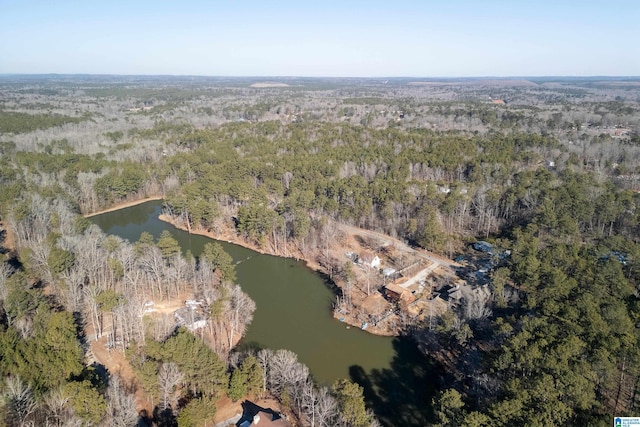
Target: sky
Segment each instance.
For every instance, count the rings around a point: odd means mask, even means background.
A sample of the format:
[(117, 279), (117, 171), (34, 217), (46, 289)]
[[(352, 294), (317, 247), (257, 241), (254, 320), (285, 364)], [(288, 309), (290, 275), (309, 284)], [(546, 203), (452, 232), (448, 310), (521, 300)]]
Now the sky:
[(445, 1), (379, 0), (270, 1), (164, 0), (81, 0), (0, 0), (0, 74), (120, 74), (143, 75), (387, 77), (630, 76), (640, 76), (640, 0), (581, 1), (571, 0), (451, 0)]

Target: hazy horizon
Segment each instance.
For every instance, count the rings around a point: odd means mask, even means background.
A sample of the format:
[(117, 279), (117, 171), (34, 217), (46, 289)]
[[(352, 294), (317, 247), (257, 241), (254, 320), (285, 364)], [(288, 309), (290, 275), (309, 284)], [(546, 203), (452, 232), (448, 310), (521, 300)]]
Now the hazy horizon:
[(559, 2), (544, 0), (529, 4), (496, 0), (483, 1), (459, 0), (442, 3), (431, 1), (403, 1), (392, 3), (375, 0), (344, 2), (332, 0), (317, 5), (286, 1), (268, 4), (251, 0), (240, 3), (193, 0), (181, 3), (145, 0), (129, 3), (119, 0), (107, 3), (78, 3), (65, 0), (58, 2), (32, 1), (6, 1), (0, 19), (0, 54), (0, 74), (171, 75), (175, 76), (384, 78), (391, 77), (437, 78), (588, 77), (596, 76), (627, 77), (640, 75), (640, 25), (640, 3), (628, 0), (615, 0), (602, 4), (575, 1)]
[(0, 73), (0, 77), (32, 77), (36, 78), (43, 77), (88, 77), (95, 78), (104, 77), (141, 78), (145, 77), (162, 78), (190, 78), (213, 79), (243, 79), (247, 80), (256, 79), (272, 80), (283, 79), (316, 79), (375, 80), (422, 80), (426, 82), (451, 81), (478, 81), (501, 80), (507, 81), (512, 80), (545, 80), (549, 79), (585, 81), (602, 79), (613, 80), (633, 80), (640, 79), (640, 75), (540, 75), (518, 76), (476, 76), (472, 75), (466, 76), (353, 76), (319, 76), (297, 75), (213, 75), (191, 74), (131, 74), (109, 73)]

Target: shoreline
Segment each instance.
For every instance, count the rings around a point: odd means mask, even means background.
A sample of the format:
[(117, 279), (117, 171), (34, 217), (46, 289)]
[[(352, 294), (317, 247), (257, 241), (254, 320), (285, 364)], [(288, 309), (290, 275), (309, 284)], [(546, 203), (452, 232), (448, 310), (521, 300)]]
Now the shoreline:
[(122, 209), (134, 206), (145, 203), (151, 201), (160, 200), (164, 199), (164, 196), (151, 196), (142, 199), (126, 202), (118, 203), (109, 208), (86, 214), (82, 215), (86, 218), (88, 218), (106, 213), (113, 212)]
[(188, 232), (190, 234), (198, 235), (210, 238), (214, 240), (221, 241), (237, 245), (261, 254), (285, 258), (293, 259), (304, 262), (306, 266), (316, 272), (326, 274), (317, 263), (308, 260), (301, 256), (288, 255), (290, 256), (270, 252), (261, 248), (256, 245), (246, 241), (234, 233), (217, 233), (199, 228), (197, 229), (190, 229), (184, 225), (178, 223), (178, 221), (172, 219), (164, 214), (160, 214), (158, 218), (161, 221), (165, 222), (182, 231)]
[[(304, 262), (306, 267), (310, 269), (317, 274), (327, 275), (327, 272), (322, 269), (320, 265), (303, 257), (289, 256), (282, 255), (270, 252), (258, 247), (254, 244), (247, 242), (234, 233), (215, 233), (211, 231), (200, 229), (193, 229), (189, 230), (186, 226), (170, 218), (166, 214), (162, 214), (157, 218), (161, 221), (165, 222), (182, 231), (188, 232), (192, 234), (204, 236), (218, 241), (222, 241), (240, 246), (251, 250), (261, 254), (293, 259)], [(361, 329), (362, 322), (357, 319), (341, 314), (337, 314), (335, 310), (331, 310), (331, 316), (334, 320), (339, 321), (354, 328)], [(372, 325), (364, 331), (373, 335), (391, 337), (401, 336), (399, 334), (386, 332), (378, 329)], [(342, 289), (338, 284), (334, 282), (336, 288)], [(335, 291), (331, 290), (335, 295)]]
[[(196, 229), (192, 229), (176, 220), (171, 218), (164, 214), (159, 214), (158, 219), (180, 230), (191, 234), (200, 235), (215, 240), (234, 244), (261, 254), (286, 258), (293, 259), (304, 262), (305, 266), (317, 274), (325, 275), (329, 274), (316, 262), (308, 259), (297, 249), (294, 251), (288, 251), (288, 254), (282, 254), (260, 248), (256, 244), (246, 241), (235, 233), (226, 229), (219, 233), (200, 228)], [(83, 215), (88, 218), (102, 214), (116, 211), (141, 204), (151, 201), (164, 199), (164, 196), (150, 196), (142, 199), (120, 203), (99, 211)], [(345, 324), (355, 328), (361, 329), (362, 322), (353, 316), (342, 314), (338, 314), (335, 310), (331, 310), (330, 314), (332, 318)], [(379, 336), (399, 336), (398, 331), (394, 332), (377, 328), (375, 325), (369, 325), (365, 332)], [(338, 283), (334, 282), (334, 286), (339, 289), (343, 289)], [(337, 295), (334, 289), (332, 292)]]

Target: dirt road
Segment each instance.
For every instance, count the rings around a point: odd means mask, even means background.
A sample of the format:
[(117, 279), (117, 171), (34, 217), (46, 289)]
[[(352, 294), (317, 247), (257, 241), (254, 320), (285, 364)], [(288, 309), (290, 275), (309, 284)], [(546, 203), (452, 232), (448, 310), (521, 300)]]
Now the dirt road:
[(385, 245), (393, 246), (398, 250), (406, 252), (432, 262), (440, 266), (454, 269), (462, 266), (456, 262), (440, 255), (421, 249), (415, 249), (400, 240), (393, 238), (383, 233), (363, 229), (353, 226), (342, 224), (338, 226), (345, 234), (364, 236), (379, 240)]

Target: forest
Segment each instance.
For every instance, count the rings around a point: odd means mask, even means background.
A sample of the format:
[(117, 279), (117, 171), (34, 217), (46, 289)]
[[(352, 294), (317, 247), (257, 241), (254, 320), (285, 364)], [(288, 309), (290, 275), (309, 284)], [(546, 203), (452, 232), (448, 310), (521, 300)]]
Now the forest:
[[(640, 85), (632, 79), (521, 80), (281, 79), (275, 83), (246, 78), (41, 77), (0, 76), (0, 207), (2, 259), (0, 266), (0, 371), (2, 378), (1, 425), (212, 425), (219, 403), (271, 397), (295, 426), (346, 426), (393, 425), (372, 406), (365, 385), (347, 377), (330, 386), (318, 384), (294, 353), (284, 349), (240, 350), (235, 347), (252, 320), (255, 304), (236, 282), (233, 262), (217, 243), (209, 243), (201, 256), (184, 253), (168, 231), (157, 239), (145, 233), (135, 243), (104, 234), (84, 216), (112, 207), (152, 197), (164, 199), (164, 216), (186, 229), (230, 236), (259, 251), (309, 260), (331, 279), (339, 296), (349, 296), (354, 276), (345, 260), (327, 251), (340, 225), (370, 230), (451, 259), (477, 259), (473, 244), (483, 240), (500, 249), (489, 254), (482, 282), (459, 273), (471, 288), (486, 288), (487, 298), (468, 298), (434, 318), (404, 316), (397, 324), (397, 333), (408, 337), (439, 366), (433, 399), (422, 402), (426, 418), (431, 426), (495, 426), (610, 425), (612, 416), (634, 415), (640, 404), (640, 354), (638, 347), (640, 312)], [(197, 329), (177, 325), (171, 316), (144, 316), (145, 301), (183, 300), (186, 294), (202, 302), (199, 313), (207, 325)], [(102, 367), (92, 352), (100, 342), (122, 358), (133, 374), (123, 377)], [(347, 299), (345, 310), (362, 310)]]

